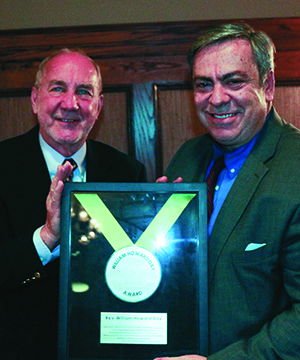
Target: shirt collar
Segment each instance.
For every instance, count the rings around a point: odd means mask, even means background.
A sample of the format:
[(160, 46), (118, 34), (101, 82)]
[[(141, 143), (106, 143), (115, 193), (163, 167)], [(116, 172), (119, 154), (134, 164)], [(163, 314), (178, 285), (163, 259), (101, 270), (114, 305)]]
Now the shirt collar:
[[(65, 157), (58, 152), (45, 142), (40, 133), (39, 134), (39, 141), (42, 152), (47, 165), (48, 169), (51, 179), (53, 178), (56, 173), (58, 165), (62, 164), (63, 160), (64, 162)], [(71, 156), (76, 162), (78, 166), (78, 169), (82, 175), (85, 173), (85, 165), (86, 147), (86, 143), (84, 143), (84, 144), (76, 153)]]
[[(240, 170), (244, 163), (246, 159), (252, 150), (255, 144), (267, 122), (269, 118), (270, 114), (271, 113), (269, 113), (263, 126), (261, 130), (256, 134), (252, 140), (237, 149), (234, 150), (230, 152), (224, 152), (220, 146), (216, 143), (214, 143), (213, 156), (213, 160), (214, 160), (221, 155), (225, 155), (225, 165), (227, 169), (233, 173), (238, 173), (239, 169)], [(231, 170), (234, 169), (234, 171)]]

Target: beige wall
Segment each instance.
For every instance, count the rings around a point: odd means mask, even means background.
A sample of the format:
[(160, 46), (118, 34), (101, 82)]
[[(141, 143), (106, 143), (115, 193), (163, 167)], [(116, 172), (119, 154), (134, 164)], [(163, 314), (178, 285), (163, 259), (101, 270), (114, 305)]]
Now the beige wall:
[(39, 28), (62, 26), (100, 25), (107, 24), (136, 23), (171, 21), (181, 21), (227, 19), (267, 18), (282, 17), (300, 17), (300, 0), (294, 0), (172, 0), (9, 0), (0, 0), (0, 30), (12, 29)]

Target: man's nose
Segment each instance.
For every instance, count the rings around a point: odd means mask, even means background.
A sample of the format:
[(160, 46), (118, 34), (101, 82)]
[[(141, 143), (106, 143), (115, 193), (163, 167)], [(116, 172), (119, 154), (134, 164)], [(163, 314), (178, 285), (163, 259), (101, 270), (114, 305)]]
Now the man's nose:
[(211, 104), (215, 106), (219, 106), (230, 101), (230, 97), (227, 92), (226, 88), (220, 84), (215, 84), (215, 85), (211, 93), (210, 99), (209, 100)]
[(66, 92), (63, 98), (62, 103), (62, 107), (66, 109), (72, 110), (76, 110), (79, 108), (78, 101), (76, 94), (72, 92)]

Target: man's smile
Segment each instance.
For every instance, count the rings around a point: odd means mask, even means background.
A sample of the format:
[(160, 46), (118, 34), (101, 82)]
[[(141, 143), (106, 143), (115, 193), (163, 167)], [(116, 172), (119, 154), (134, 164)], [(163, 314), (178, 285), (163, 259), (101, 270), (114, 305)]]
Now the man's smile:
[(223, 119), (235, 116), (238, 114), (235, 113), (231, 113), (227, 114), (209, 114), (212, 116), (219, 119)]
[(58, 116), (54, 116), (54, 120), (68, 123), (76, 122), (80, 122), (81, 120), (81, 118), (79, 117), (71, 117), (73, 118)]

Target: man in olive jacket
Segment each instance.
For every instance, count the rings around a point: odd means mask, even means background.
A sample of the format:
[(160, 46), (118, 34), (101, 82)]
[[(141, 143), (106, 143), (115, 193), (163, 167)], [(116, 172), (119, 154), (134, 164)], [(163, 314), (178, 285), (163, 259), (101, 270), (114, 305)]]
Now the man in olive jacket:
[(255, 31), (246, 25), (234, 25), (230, 24), (206, 29), (190, 50), (189, 59), (193, 77), (195, 106), (201, 122), (208, 130), (208, 134), (188, 141), (181, 147), (171, 162), (166, 172), (169, 181), (174, 181), (180, 177), (186, 182), (204, 182), (216, 158), (225, 155), (225, 167), (219, 175), (214, 197), (214, 209), (208, 225), (209, 300), (209, 354), (189, 355), (181, 359), (192, 359), (231, 360), (257, 359), (272, 360), (278, 359), (293, 360), (300, 359), (300, 196), (300, 131), (280, 118), (272, 106), (274, 91), (273, 43), (265, 33)]

